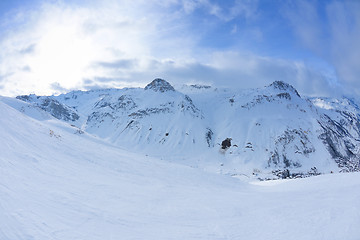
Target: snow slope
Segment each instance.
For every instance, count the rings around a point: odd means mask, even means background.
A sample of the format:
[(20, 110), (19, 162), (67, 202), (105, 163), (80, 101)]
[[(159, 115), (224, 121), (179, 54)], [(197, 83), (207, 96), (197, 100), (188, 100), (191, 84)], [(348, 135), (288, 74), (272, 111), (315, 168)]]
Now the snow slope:
[(357, 201), (360, 197), (360, 173), (332, 174), (304, 179), (261, 182), (245, 182), (223, 175), (207, 173), (200, 170), (130, 152), (111, 145), (86, 133), (77, 132), (77, 128), (51, 118), (32, 118), (30, 113), (24, 114), (0, 100), (0, 240), (96, 239), (247, 239), (343, 239), (354, 240), (360, 237), (360, 213)]

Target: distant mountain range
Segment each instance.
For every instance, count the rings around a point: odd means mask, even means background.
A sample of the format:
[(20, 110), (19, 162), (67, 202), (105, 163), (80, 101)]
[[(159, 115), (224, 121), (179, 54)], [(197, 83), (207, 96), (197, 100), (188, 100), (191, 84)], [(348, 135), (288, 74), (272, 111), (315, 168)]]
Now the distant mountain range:
[(155, 79), (144, 88), (105, 89), (86, 91), (74, 91), (56, 96), (43, 96), (29, 95), (19, 96), (14, 99), (2, 97), (1, 101), (36, 119), (57, 119), (74, 126), (74, 133), (94, 135), (112, 145), (146, 155), (159, 157), (169, 161), (173, 161), (215, 172), (237, 176), (245, 176), (263, 179), (279, 178), (293, 178), (335, 172), (360, 171), (360, 109), (354, 99), (308, 98), (301, 96), (293, 86), (280, 81), (275, 81), (270, 85), (262, 88), (245, 90), (222, 89), (199, 85), (184, 86), (176, 89), (163, 79)]

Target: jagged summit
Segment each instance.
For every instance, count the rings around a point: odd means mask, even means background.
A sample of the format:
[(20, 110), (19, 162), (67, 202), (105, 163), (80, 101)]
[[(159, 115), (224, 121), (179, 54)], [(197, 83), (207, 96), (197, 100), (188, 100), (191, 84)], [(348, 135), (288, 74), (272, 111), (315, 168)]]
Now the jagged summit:
[(274, 81), (273, 83), (268, 86), (270, 87), (274, 87), (272, 88), (277, 89), (279, 90), (288, 92), (289, 91), (295, 93), (299, 98), (300, 96), (300, 95), (296, 89), (291, 85), (282, 81)]
[(25, 102), (31, 103), (35, 106), (49, 113), (54, 117), (60, 120), (68, 121), (72, 121), (73, 122), (79, 119), (80, 116), (75, 112), (77, 111), (51, 97), (45, 96), (37, 96), (33, 94), (29, 94), (31, 95), (27, 95), (17, 96), (16, 98)]
[(145, 90), (149, 90), (150, 89), (156, 92), (162, 92), (171, 91), (175, 91), (175, 90), (171, 85), (171, 84), (164, 80), (159, 78), (157, 78), (155, 79), (145, 87)]

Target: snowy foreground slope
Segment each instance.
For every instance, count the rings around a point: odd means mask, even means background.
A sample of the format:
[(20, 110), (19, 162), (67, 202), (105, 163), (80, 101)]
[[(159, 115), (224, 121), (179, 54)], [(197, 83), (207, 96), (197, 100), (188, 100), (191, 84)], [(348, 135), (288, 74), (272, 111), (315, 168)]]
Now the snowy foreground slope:
[(341, 239), (354, 240), (360, 237), (360, 213), (358, 201), (360, 197), (360, 173), (332, 174), (302, 179), (259, 182), (246, 182), (224, 175), (207, 173), (201, 170), (129, 152), (112, 146), (77, 129), (34, 110), (26, 115), (0, 101), (0, 240), (82, 239), (86, 240), (129, 239), (302, 239)]
[(341, 99), (309, 98), (303, 97), (289, 84), (278, 81), (262, 88), (245, 90), (211, 88), (197, 85), (183, 86), (176, 89), (163, 79), (155, 79), (144, 88), (106, 89), (87, 91), (75, 91), (57, 96), (41, 96), (31, 95), (19, 96), (15, 99), (2, 99), (9, 105), (30, 116), (38, 119), (44, 118), (55, 118), (77, 127), (82, 131), (102, 139), (113, 145), (151, 156), (218, 173), (235, 176), (248, 176), (264, 179), (305, 177), (320, 174), (328, 174), (332, 172), (351, 172), (360, 170), (360, 110), (355, 101), (345, 98)]

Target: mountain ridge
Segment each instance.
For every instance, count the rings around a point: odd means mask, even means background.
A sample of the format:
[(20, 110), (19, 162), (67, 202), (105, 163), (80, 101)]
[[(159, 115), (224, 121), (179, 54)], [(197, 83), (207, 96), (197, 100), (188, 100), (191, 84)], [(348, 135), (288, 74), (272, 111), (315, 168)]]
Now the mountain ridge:
[[(57, 96), (21, 96), (17, 99), (27, 102), (34, 107), (50, 113), (53, 117), (76, 126), (83, 131), (99, 137), (115, 145), (146, 154), (184, 163), (188, 165), (235, 176), (246, 173), (264, 179), (271, 175), (279, 177), (297, 177), (341, 171), (359, 171), (360, 152), (359, 147), (360, 132), (359, 113), (355, 103), (350, 101), (343, 101), (337, 105), (325, 98), (302, 98), (294, 87), (282, 81), (276, 81), (262, 88), (238, 91), (215, 89), (209, 87), (189, 86), (193, 91), (189, 90), (182, 93), (165, 80), (157, 78), (150, 83), (143, 89), (136, 88), (97, 90), (86, 92), (75, 91)], [(231, 146), (225, 149), (221, 148), (222, 142), (231, 137)], [(333, 107), (323, 108), (326, 104)], [(53, 107), (47, 102), (54, 102)], [(60, 108), (64, 111), (54, 111)]]

